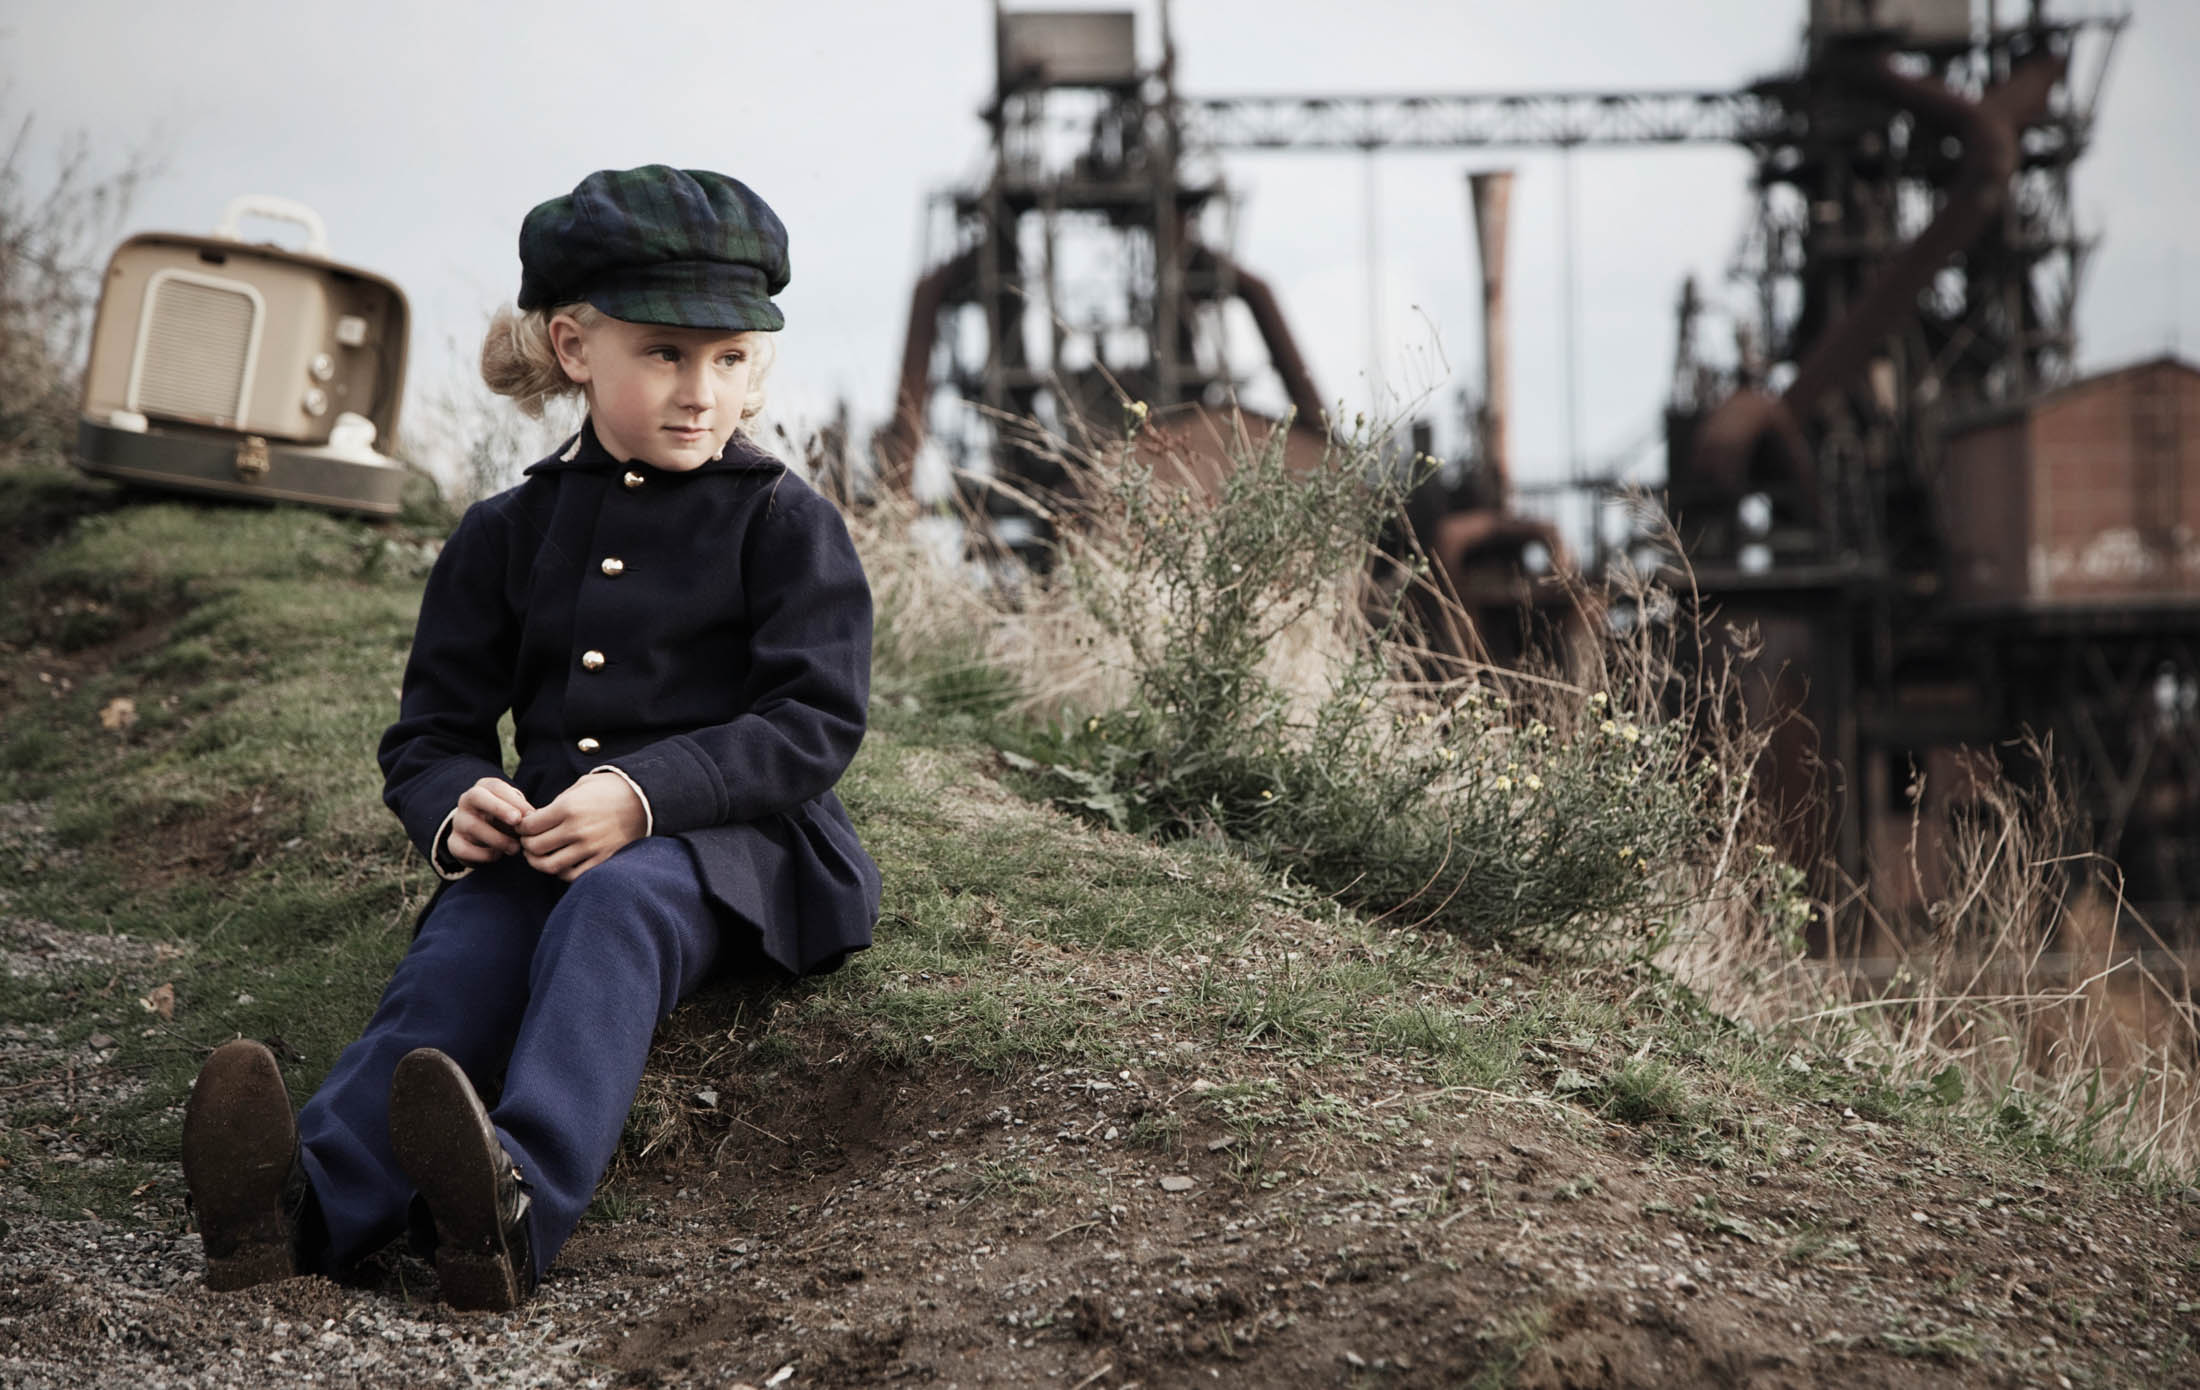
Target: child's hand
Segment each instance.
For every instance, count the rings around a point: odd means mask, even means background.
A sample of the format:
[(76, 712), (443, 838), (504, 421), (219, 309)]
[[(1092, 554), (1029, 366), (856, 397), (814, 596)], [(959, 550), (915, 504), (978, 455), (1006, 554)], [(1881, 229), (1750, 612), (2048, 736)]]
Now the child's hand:
[(642, 835), (646, 827), (645, 810), (638, 796), (623, 777), (607, 774), (589, 774), (581, 777), (547, 806), (532, 813), (517, 826), (527, 862), (531, 867), (569, 882)]
[(461, 795), (445, 847), (452, 858), (468, 865), (484, 865), (522, 850), (516, 827), (534, 811), (524, 793), (500, 778), (483, 777)]

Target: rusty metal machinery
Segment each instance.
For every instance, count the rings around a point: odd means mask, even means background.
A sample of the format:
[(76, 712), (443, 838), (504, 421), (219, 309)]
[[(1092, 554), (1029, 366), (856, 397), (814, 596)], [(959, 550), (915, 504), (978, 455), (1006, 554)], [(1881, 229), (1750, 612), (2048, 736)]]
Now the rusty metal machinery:
[[(1774, 749), (1770, 791), (1797, 813), (1796, 848), (1868, 881), (1880, 909), (1899, 920), (1933, 893), (1937, 863), (1906, 866), (1912, 816), (1961, 806), (1960, 749), (2000, 749), (2026, 729), (2052, 734), (2096, 841), (2123, 864), (2131, 899), (2161, 928), (2189, 919), (2200, 894), (2200, 371), (2169, 361), (2075, 381), (2074, 311), (2086, 253), (2069, 194), (2121, 16), (2057, 17), (2045, 1), (1989, 0), (1980, 25), (1967, 0), (1809, 0), (1810, 37), (1798, 68), (1740, 91), (1188, 97), (1176, 93), (1164, 6), (1162, 64), (1143, 71), (1133, 57), (1129, 13), (1003, 13), (987, 177), (937, 200), (946, 239), (915, 290), (895, 416), (876, 444), (885, 483), (900, 485), (928, 436), (956, 463), (1047, 488), (1058, 475), (1015, 422), (1114, 421), (1118, 391), (1211, 427), (1251, 370), (1225, 351), (1224, 311), (1243, 305), (1304, 427), (1323, 407), (1271, 292), (1229, 253), (1230, 197), (1215, 156), (1226, 151), (1739, 143), (1755, 157), (1758, 217), (1734, 268), (1752, 303), (1731, 361), (1706, 355), (1702, 298), (1685, 289), (1667, 434), (1667, 501), (1697, 593), (1763, 639), (1753, 697), (1761, 713), (1802, 712)], [(1423, 538), (1486, 617), (1527, 595), (1525, 553), (1563, 554), (1554, 529), (1516, 512), (1502, 442), (1501, 227), (1485, 187), (1476, 195), (1491, 372), (1463, 485), (1421, 504)], [(1645, 553), (1633, 537), (1586, 560)]]
[[(1059, 489), (1064, 473), (1042, 435), (1074, 438), (1081, 426), (1113, 430), (1124, 397), (1153, 406), (1154, 455), (1198, 476), (1226, 466), (1229, 439), (1273, 425), (1243, 409), (1237, 398), (1251, 371), (1273, 369), (1294, 416), (1285, 451), (1295, 466), (1316, 467), (1327, 450), (1326, 408), (1270, 286), (1231, 254), (1231, 198), (1216, 157), (1223, 149), (1319, 148), (1344, 136), (1361, 149), (1447, 138), (1427, 125), (1436, 99), (1279, 98), (1185, 100), (1175, 92), (1173, 50), (1163, 6), (1163, 61), (1152, 71), (1138, 66), (1129, 11), (996, 11), (997, 86), (987, 110), (991, 166), (983, 182), (935, 197), (935, 221), (944, 235), (914, 290), (892, 417), (873, 443), (882, 487), (907, 488), (921, 448), (937, 447), (960, 476), (989, 473), (1009, 486), (985, 491), (997, 534), (1037, 559), (1047, 533), (1018, 496)], [(1457, 635), (1502, 659), (1520, 650), (1519, 606), (1538, 592), (1522, 561), (1533, 550), (1562, 561), (1564, 548), (1552, 523), (1512, 512), (1501, 459), (1476, 480), (1472, 506), (1423, 499), (1423, 541), (1474, 615), (1473, 633)], [(1448, 142), (1549, 137), (1611, 141), (1729, 138), (1775, 108), (1746, 95), (1649, 93), (1614, 100), (1574, 96), (1467, 98), (1441, 109), (1466, 123)], [(1266, 361), (1235, 361), (1224, 323), (1235, 308), (1251, 323)], [(1479, 244), (1486, 266), (1501, 262), (1502, 213), (1481, 220)]]
[(2074, 829), (2121, 865), (2128, 898), (2158, 929), (2184, 931), (2200, 901), (2200, 726), (2193, 717), (2200, 664), (2200, 556), (2186, 557), (2200, 526), (2200, 372), (2166, 361), (2077, 381), (2074, 309), (2087, 246), (2071, 215), (2070, 186), (2121, 17), (2058, 20), (2037, 3), (2021, 21), (1975, 32), (1964, 4), (1909, 0), (1897, 25), (1818, 0), (1806, 66), (1758, 89), (1787, 110), (1757, 143), (1759, 216), (1738, 268), (1757, 304), (1736, 365), (1713, 369), (1697, 357), (1693, 307), (1687, 306), (1668, 428), (1668, 501), (1698, 588), (1726, 621), (1752, 626), (1764, 642), (1760, 707), (1802, 711), (1774, 747), (1773, 792), (1798, 814), (1797, 849), (1830, 851), (1894, 921), (1920, 910), (1939, 885), (1936, 844), (1912, 832), (1964, 807), (1959, 749), (1995, 750), (2018, 777), (2035, 774), (2012, 743), (2025, 731), (2049, 735), (2088, 824)]
[(947, 246), (920, 279), (913, 296), (893, 416), (874, 444), (883, 487), (906, 487), (920, 448), (933, 441), (962, 477), (990, 474), (1009, 485), (984, 497), (1005, 541), (1041, 557), (1047, 528), (1017, 497), (1061, 488), (1062, 462), (1043, 435), (1074, 440), (1088, 428), (1106, 437), (1119, 426), (1125, 399), (1153, 409), (1152, 433), (1194, 455), (1215, 455), (1244, 418), (1234, 404), (1247, 367), (1229, 359), (1222, 318), (1233, 304), (1247, 313), (1296, 413), (1289, 456), (1309, 466), (1323, 454), (1323, 406), (1271, 289), (1229, 254), (1228, 192), (1210, 158), (1187, 152), (1178, 125), (1171, 58), (1150, 72), (1137, 63), (1131, 12), (1034, 11), (996, 14), (998, 88), (987, 110), (991, 166), (984, 182), (937, 198)]
[(1626, 92), (1556, 92), (1218, 97), (1187, 99), (1182, 103), (1185, 136), (1199, 146), (1250, 150), (1438, 149), (1755, 142), (1775, 136), (1791, 114), (1776, 98), (1758, 92), (1646, 91)]

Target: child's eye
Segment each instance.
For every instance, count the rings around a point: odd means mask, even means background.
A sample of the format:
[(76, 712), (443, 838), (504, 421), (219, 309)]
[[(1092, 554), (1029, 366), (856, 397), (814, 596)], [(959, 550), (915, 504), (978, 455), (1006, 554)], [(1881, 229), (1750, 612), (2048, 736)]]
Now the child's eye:
[(729, 368), (737, 365), (747, 360), (744, 352), (732, 351), (721, 355), (720, 360), (721, 364)]
[(648, 355), (667, 362), (676, 362), (680, 359), (678, 349), (669, 346), (657, 346), (648, 350)]

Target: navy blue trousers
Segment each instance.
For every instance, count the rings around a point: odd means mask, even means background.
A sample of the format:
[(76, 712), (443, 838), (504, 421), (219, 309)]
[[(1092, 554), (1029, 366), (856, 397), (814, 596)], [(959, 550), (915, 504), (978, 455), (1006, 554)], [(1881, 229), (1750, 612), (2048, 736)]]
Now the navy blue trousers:
[(332, 1273), (347, 1268), (403, 1232), (414, 1191), (394, 1159), (389, 1136), (388, 1093), (396, 1061), (417, 1047), (436, 1047), (452, 1057), (486, 1099), (501, 1071), (503, 1089), (489, 1115), (532, 1196), (530, 1231), (538, 1277), (577, 1225), (616, 1149), (658, 1023), (707, 976), (720, 950), (720, 924), (687, 847), (674, 839), (650, 838), (633, 842), (568, 885), (509, 858), (446, 886), (398, 967), (362, 1036), (346, 1049), (298, 1119), (302, 1159), (317, 1202), (327, 1248), (307, 1254)]

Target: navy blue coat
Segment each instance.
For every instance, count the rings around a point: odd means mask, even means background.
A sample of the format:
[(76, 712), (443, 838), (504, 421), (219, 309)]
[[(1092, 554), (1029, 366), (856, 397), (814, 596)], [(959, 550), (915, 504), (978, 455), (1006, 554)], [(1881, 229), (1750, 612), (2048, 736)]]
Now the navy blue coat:
[(400, 715), (379, 746), (387, 801), (424, 855), (463, 791), (483, 776), (504, 776), (497, 726), (506, 709), (514, 715), (519, 766), (508, 778), (538, 807), (595, 767), (615, 766), (648, 798), (654, 831), (688, 843), (710, 899), (754, 930), (763, 955), (796, 974), (830, 968), (871, 941), (881, 881), (832, 788), (858, 749), (866, 723), (872, 615), (869, 587), (838, 511), (778, 461), (736, 435), (720, 460), (686, 472), (616, 461), (585, 424), (575, 446), (529, 466), (520, 486), (471, 506), (446, 544), (428, 581), (402, 691)]

